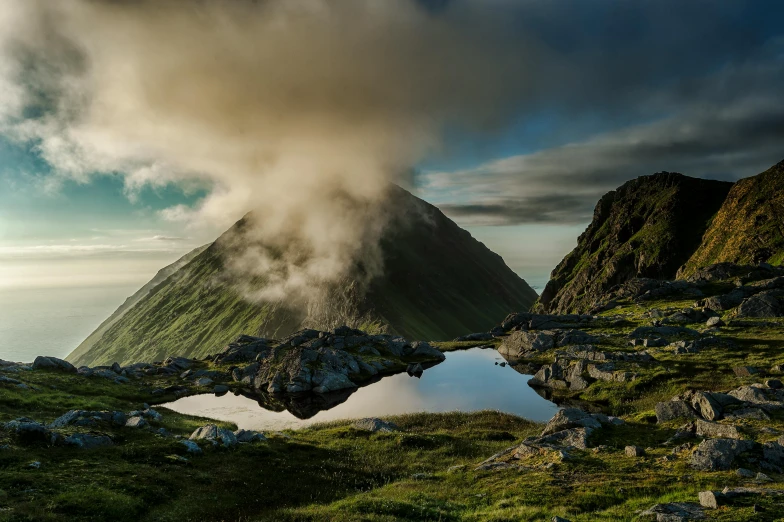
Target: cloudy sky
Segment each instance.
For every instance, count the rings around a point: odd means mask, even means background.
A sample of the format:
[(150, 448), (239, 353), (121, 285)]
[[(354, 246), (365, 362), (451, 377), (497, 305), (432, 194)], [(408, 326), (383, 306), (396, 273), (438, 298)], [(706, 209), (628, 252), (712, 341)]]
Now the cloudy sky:
[[(375, 187), (390, 180), (404, 183), (502, 255), (515, 271), (539, 288), (588, 223), (597, 199), (626, 180), (664, 170), (731, 181), (760, 172), (784, 158), (784, 3), (773, 0), (543, 1), (539, 0), (269, 1), (229, 3), (203, 0), (126, 1), (92, 0), (3, 0), (0, 19), (0, 287), (141, 285), (160, 267), (215, 236), (246, 211), (260, 204), (298, 218), (328, 189), (350, 187), (352, 197), (371, 198)], [(334, 225), (345, 228), (353, 213)]]

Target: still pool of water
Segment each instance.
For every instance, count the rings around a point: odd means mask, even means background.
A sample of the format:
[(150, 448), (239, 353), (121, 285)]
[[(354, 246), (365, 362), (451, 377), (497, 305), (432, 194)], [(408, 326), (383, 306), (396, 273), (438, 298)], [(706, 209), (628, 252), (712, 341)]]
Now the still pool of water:
[(255, 400), (230, 394), (219, 397), (209, 394), (186, 397), (163, 406), (178, 412), (236, 423), (239, 428), (264, 431), (299, 428), (315, 423), (344, 419), (385, 416), (419, 412), (432, 412), (496, 410), (521, 416), (534, 421), (545, 421), (550, 419), (559, 408), (539, 395), (526, 384), (530, 376), (521, 374), (508, 366), (503, 367), (494, 363), (506, 361), (493, 349), (474, 348), (467, 350), (446, 353), (446, 361), (426, 370), (420, 379), (403, 374), (386, 377), (377, 382), (358, 389), (344, 402), (330, 409), (321, 411), (309, 419), (300, 419), (287, 411), (277, 412), (264, 409)]

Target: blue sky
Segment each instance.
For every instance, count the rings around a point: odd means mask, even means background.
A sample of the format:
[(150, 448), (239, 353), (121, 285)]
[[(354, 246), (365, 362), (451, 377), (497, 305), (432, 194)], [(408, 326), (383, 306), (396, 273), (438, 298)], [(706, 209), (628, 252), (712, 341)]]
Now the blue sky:
[[(321, 1), (301, 3), (313, 25), (267, 40), (265, 18), (289, 16), (288, 7), (250, 7), (240, 13), (213, 4), (192, 20), (172, 9), (155, 20), (175, 20), (171, 27), (151, 23), (149, 2), (112, 3), (72, 1), (36, 9), (11, 0), (0, 14), (0, 28), (26, 28), (3, 38), (0, 82), (0, 287), (143, 284), (156, 270), (191, 249), (214, 239), (233, 220), (269, 194), (284, 194), (297, 166), (351, 170), (367, 164), (370, 171), (415, 171), (411, 187), (500, 254), (514, 270), (539, 288), (585, 227), (598, 197), (630, 179), (663, 170), (732, 180), (758, 173), (784, 158), (784, 3), (771, 1), (549, 2), (408, 1), (372, 9), (355, 0), (340, 5), (327, 23)], [(234, 26), (235, 39), (198, 25), (217, 17)], [(199, 62), (213, 50), (223, 63)], [(157, 49), (152, 42), (163, 34), (167, 43)], [(244, 35), (245, 21), (259, 25)], [(189, 24), (203, 41), (192, 41)]]

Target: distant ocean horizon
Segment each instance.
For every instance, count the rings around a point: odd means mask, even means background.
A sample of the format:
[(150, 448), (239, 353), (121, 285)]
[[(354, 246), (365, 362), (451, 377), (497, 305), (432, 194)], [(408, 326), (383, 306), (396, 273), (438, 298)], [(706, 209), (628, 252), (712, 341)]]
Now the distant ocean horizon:
[(72, 351), (126, 299), (143, 285), (130, 286), (77, 287), (0, 289), (0, 359), (21, 362), (31, 362), (38, 354), (63, 358)]

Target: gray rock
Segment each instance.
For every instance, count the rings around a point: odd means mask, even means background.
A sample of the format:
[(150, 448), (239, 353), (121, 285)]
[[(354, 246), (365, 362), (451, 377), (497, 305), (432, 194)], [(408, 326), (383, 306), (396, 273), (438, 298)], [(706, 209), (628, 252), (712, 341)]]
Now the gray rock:
[(683, 522), (696, 519), (704, 519), (705, 515), (701, 506), (694, 503), (683, 502), (679, 503), (675, 503), (657, 504), (639, 514), (642, 517), (656, 517), (656, 522)]
[(206, 387), (211, 385), (214, 381), (211, 379), (207, 377), (201, 377), (194, 382), (195, 385), (201, 387)]
[(421, 377), (424, 371), (424, 369), (420, 363), (410, 363), (407, 368), (406, 371), (409, 376)]
[(572, 522), (568, 519), (567, 519), (557, 516), (553, 516), (551, 520), (551, 522)]
[(742, 318), (753, 317), (780, 317), (784, 312), (784, 308), (778, 299), (765, 293), (761, 293), (745, 299), (738, 307), (736, 313), (736, 317)]
[(626, 456), (631, 457), (641, 457), (645, 455), (645, 450), (638, 446), (631, 445), (625, 447), (625, 452)]
[(770, 402), (762, 389), (756, 386), (742, 386), (729, 392), (729, 395), (741, 401), (756, 404), (765, 404)]
[(766, 463), (772, 466), (780, 468), (784, 467), (784, 447), (778, 442), (768, 442), (762, 445), (763, 453), (763, 458)]
[(32, 366), (34, 370), (38, 370), (42, 369), (66, 372), (69, 373), (76, 373), (79, 371), (72, 364), (64, 360), (53, 357), (45, 356), (38, 356), (34, 361)]
[(266, 437), (261, 433), (257, 431), (239, 429), (234, 432), (234, 434), (238, 443), (248, 443), (266, 441)]
[(379, 432), (391, 432), (398, 431), (398, 427), (395, 424), (387, 422), (377, 418), (366, 418), (355, 421), (352, 426), (355, 430), (366, 431), (374, 433)]
[(416, 341), (410, 344), (414, 351), (409, 356), (427, 358), (428, 360), (443, 361), (447, 357), (439, 350), (433, 347), (429, 343), (422, 341)]
[(756, 473), (751, 470), (744, 468), (738, 468), (736, 471), (736, 475), (742, 478), (755, 478), (756, 474)]
[(486, 332), (479, 333), (473, 333), (463, 336), (461, 336), (455, 339), (456, 342), (475, 341), (480, 342), (493, 340), (494, 337), (492, 333)]
[(593, 428), (601, 428), (601, 422), (593, 416), (577, 408), (565, 408), (557, 412), (549, 421), (540, 435), (544, 436), (568, 429), (580, 427)]
[(740, 434), (735, 426), (705, 421), (699, 419), (695, 421), (696, 435), (707, 438), (730, 439), (741, 439)]
[(112, 412), (104, 411), (70, 410), (53, 421), (48, 427), (56, 429), (71, 425), (78, 426), (95, 426), (99, 424), (112, 424), (118, 426), (124, 426), (126, 423), (126, 416), (123, 412), (117, 411)]
[(511, 333), (498, 348), (499, 353), (511, 357), (523, 357), (528, 353), (545, 351), (555, 347), (555, 340), (553, 334), (544, 332), (532, 332), (524, 331), (516, 331)]
[(733, 368), (733, 371), (737, 377), (750, 377), (759, 373), (759, 370), (755, 368), (747, 366), (743, 366), (741, 367), (737, 367)]
[(21, 444), (33, 444), (50, 443), (52, 436), (52, 432), (44, 425), (27, 418), (21, 418), (5, 423), (4, 426), (14, 440)]
[(689, 404), (682, 400), (672, 400), (670, 401), (657, 403), (655, 407), (655, 411), (658, 423), (666, 422), (677, 419), (685, 418), (689, 419), (696, 418), (697, 416), (694, 410)]
[(710, 328), (715, 328), (724, 326), (725, 324), (720, 317), (716, 316), (709, 318), (706, 323), (706, 326)]
[(225, 385), (219, 384), (214, 387), (214, 394), (220, 396), (224, 395), (229, 392), (229, 387)]
[(203, 453), (203, 451), (196, 442), (189, 440), (180, 440), (179, 442), (186, 447), (186, 452), (194, 454), (199, 454)]
[(132, 428), (137, 429), (146, 427), (148, 424), (146, 420), (141, 416), (135, 416), (128, 419), (125, 425), (128, 428)]
[(208, 424), (195, 430), (191, 435), (189, 439), (192, 441), (199, 440), (207, 440), (215, 444), (222, 443), (224, 447), (232, 447), (237, 445), (238, 441), (234, 433), (227, 429), (219, 427), (214, 424)]
[(97, 435), (85, 433), (75, 433), (65, 438), (65, 443), (83, 449), (91, 449), (113, 445), (111, 438), (105, 435)]
[(722, 406), (713, 394), (704, 392), (696, 392), (692, 397), (692, 407), (698, 412), (700, 416), (707, 420), (711, 421), (720, 419), (722, 415)]
[(735, 458), (744, 452), (752, 449), (754, 445), (753, 441), (726, 439), (707, 439), (702, 442), (693, 453), (690, 460), (690, 464), (696, 469), (704, 471), (724, 471), (729, 470)]

